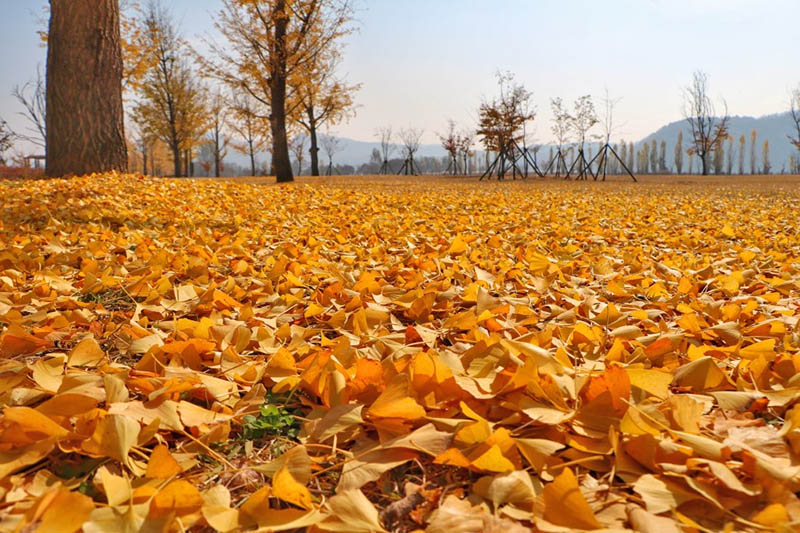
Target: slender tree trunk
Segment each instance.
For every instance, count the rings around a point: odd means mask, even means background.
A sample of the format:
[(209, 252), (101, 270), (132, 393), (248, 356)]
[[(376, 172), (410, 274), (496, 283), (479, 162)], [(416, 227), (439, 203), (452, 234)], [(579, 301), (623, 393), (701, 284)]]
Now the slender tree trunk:
[(189, 177), (191, 173), (190, 170), (191, 155), (191, 151), (189, 150), (185, 150), (184, 153), (184, 177)]
[(256, 176), (256, 167), (254, 149), (252, 137), (248, 141), (249, 150), (249, 154), (251, 166), (251, 176)]
[(220, 155), (219, 146), (217, 142), (217, 146), (215, 149), (214, 157), (215, 173), (215, 177), (220, 177)]
[(276, 0), (274, 7), (275, 14), (274, 36), (271, 54), (271, 59), (273, 70), (270, 80), (271, 111), (270, 121), (273, 143), (273, 169), (277, 182), (293, 182), (293, 175), (291, 165), (286, 128), (287, 56), (287, 34), (288, 18), (286, 0)]
[(702, 174), (704, 176), (708, 175), (708, 169), (707, 154), (702, 154), (704, 155), (699, 159), (701, 159)]
[(143, 166), (143, 170), (142, 175), (147, 175), (148, 174), (147, 169), (148, 171), (148, 162), (147, 158), (148, 156), (148, 152), (146, 144), (143, 144), (142, 150)]
[(317, 134), (315, 123), (311, 122), (311, 128), (309, 132), (310, 140), (310, 147), (311, 175), (314, 176), (319, 176), (319, 160), (318, 156), (319, 152)]
[(127, 152), (123, 124), (122, 89), (122, 65), (118, 0), (50, 0), (50, 19), (48, 33), (46, 100), (46, 172), (47, 176), (79, 175), (112, 170), (127, 171)]
[(319, 156), (318, 158), (319, 151), (317, 133), (317, 121), (315, 117), (315, 111), (313, 105), (307, 108), (307, 112), (309, 128), (310, 146), (309, 151), (310, 155), (311, 173), (312, 176), (320, 176), (319, 167)]

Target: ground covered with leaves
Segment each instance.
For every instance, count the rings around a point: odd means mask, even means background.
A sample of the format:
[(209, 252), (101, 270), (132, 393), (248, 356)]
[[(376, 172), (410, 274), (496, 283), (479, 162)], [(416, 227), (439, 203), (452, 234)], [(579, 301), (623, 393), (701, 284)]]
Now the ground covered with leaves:
[(605, 530), (650, 532), (795, 530), (800, 524), (800, 334), (798, 188), (794, 185), (505, 183), (345, 180), (277, 186), (108, 175), (66, 180), (0, 181), (0, 530), (23, 531), (423, 531), (439, 533)]

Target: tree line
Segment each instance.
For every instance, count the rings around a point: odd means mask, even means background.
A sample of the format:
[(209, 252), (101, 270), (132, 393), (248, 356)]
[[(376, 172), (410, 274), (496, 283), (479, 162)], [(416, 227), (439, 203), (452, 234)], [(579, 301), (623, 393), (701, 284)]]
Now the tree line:
[[(478, 109), (479, 125), (474, 134), (468, 129), (459, 130), (453, 121), (448, 121), (446, 133), (438, 136), (449, 158), (448, 172), (454, 173), (469, 173), (469, 167), (458, 164), (459, 156), (469, 158), (470, 150), (468, 145), (477, 133), (487, 154), (504, 154), (514, 142), (533, 155), (533, 160), (557, 175), (566, 172), (580, 158), (588, 166), (590, 161), (606, 165), (605, 170), (613, 174), (621, 173), (624, 166), (642, 174), (693, 173), (696, 169), (702, 174), (768, 174), (772, 172), (769, 140), (759, 142), (757, 131), (753, 128), (747, 140), (743, 134), (737, 140), (730, 133), (730, 119), (724, 99), (718, 107), (709, 96), (708, 75), (696, 70), (689, 86), (683, 92), (683, 112), (690, 136), (684, 140), (683, 131), (679, 131), (672, 154), (667, 155), (667, 143), (664, 139), (636, 144), (622, 140), (612, 144), (611, 139), (617, 133), (618, 125), (614, 119), (615, 108), (620, 99), (611, 97), (607, 90), (602, 100), (602, 111), (598, 114), (590, 94), (576, 98), (571, 110), (559, 96), (550, 99), (552, 140), (546, 157), (539, 152), (546, 146), (530, 138), (526, 129), (528, 123), (536, 119), (536, 111), (531, 102), (532, 94), (509, 73), (498, 73), (499, 95), (492, 99), (483, 101)], [(791, 92), (789, 109), (794, 133), (787, 139), (800, 152), (800, 86)], [(789, 156), (788, 171), (800, 173), (800, 153)], [(618, 157), (598, 160), (598, 150), (609, 145)], [(745, 165), (747, 155), (749, 166)]]
[[(352, 116), (354, 109), (353, 95), (361, 86), (346, 82), (338, 72), (346, 36), (356, 30), (352, 0), (221, 0), (221, 9), (215, 14), (215, 26), (221, 37), (205, 39), (209, 54), (200, 54), (182, 37), (170, 12), (157, 0), (151, 0), (145, 5), (130, 1), (122, 12), (118, 0), (50, 0), (48, 28), (42, 34), (47, 46), (46, 81), (14, 91), (37, 128), (28, 140), (40, 141), (46, 152), (46, 175), (55, 176), (113, 170), (126, 171), (129, 166), (126, 126), (134, 140), (135, 158), (141, 158), (143, 172), (152, 171), (161, 144), (171, 155), (173, 176), (189, 175), (194, 158), (201, 150), (209, 157), (208, 170), (219, 176), (229, 147), (248, 156), (252, 174), (256, 173), (256, 154), (268, 147), (271, 157), (271, 170), (279, 182), (292, 181), (293, 173), (289, 154), (293, 137), (308, 137), (311, 173), (318, 176), (321, 130)], [(0, 156), (16, 137), (0, 119)]]

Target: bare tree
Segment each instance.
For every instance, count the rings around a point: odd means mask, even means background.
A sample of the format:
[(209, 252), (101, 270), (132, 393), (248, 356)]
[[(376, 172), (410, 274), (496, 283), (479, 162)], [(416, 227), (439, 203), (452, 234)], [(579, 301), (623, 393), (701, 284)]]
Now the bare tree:
[(702, 175), (707, 175), (709, 170), (709, 156), (722, 147), (721, 143), (728, 135), (729, 116), (726, 103), (722, 99), (723, 113), (718, 117), (715, 106), (708, 93), (708, 77), (703, 71), (696, 71), (693, 75), (692, 84), (684, 90), (684, 105), (683, 114), (689, 124), (692, 137), (691, 141), (693, 151), (701, 161)]
[(414, 161), (414, 154), (418, 151), (420, 143), (424, 130), (410, 127), (401, 129), (398, 134), (403, 146), (405, 156), (405, 160), (400, 172), (405, 172), (406, 175), (416, 175), (418, 170)]
[(602, 132), (602, 138), (605, 144), (610, 144), (610, 139), (618, 133), (618, 126), (614, 121), (614, 112), (617, 105), (622, 99), (621, 97), (616, 98), (612, 98), (607, 88), (605, 88), (604, 96), (601, 100), (603, 111), (602, 117), (599, 122)]
[(551, 127), (551, 131), (555, 139), (556, 144), (558, 148), (558, 152), (555, 157), (557, 158), (555, 173), (558, 174), (562, 171), (567, 171), (563, 153), (564, 145), (569, 142), (571, 126), (571, 116), (565, 107), (561, 98), (557, 97), (551, 99), (550, 104), (553, 123)]
[(389, 159), (396, 149), (396, 145), (392, 142), (393, 136), (393, 131), (391, 126), (385, 126), (377, 129), (375, 135), (379, 139), (380, 149), (380, 154), (382, 159), (381, 163), (380, 174), (388, 173), (392, 171), (389, 167)]
[(332, 174), (333, 165), (332, 161), (335, 154), (341, 151), (343, 147), (343, 143), (341, 139), (333, 135), (329, 132), (321, 137), (321, 143), (328, 160), (327, 176)]
[(297, 174), (298, 176), (302, 174), (305, 151), (306, 137), (302, 134), (297, 134), (290, 139), (289, 148), (294, 155), (297, 166)]
[(438, 134), (442, 146), (447, 153), (449, 158), (449, 164), (448, 168), (453, 175), (458, 175), (459, 135), (456, 130), (456, 124), (454, 120), (450, 119), (448, 122), (447, 131), (443, 134)]
[[(458, 136), (458, 151), (463, 161), (463, 168), (464, 174), (470, 174), (469, 160), (474, 154), (472, 150), (475, 138), (475, 131), (468, 129), (464, 129)], [(537, 147), (533, 152), (539, 151)]]
[(222, 169), (222, 161), (226, 157), (229, 140), (225, 134), (224, 129), (227, 124), (227, 109), (222, 94), (218, 92), (211, 97), (208, 107), (208, 114), (209, 130), (205, 140), (211, 151), (214, 164), (214, 173), (215, 177), (219, 177)]
[[(128, 131), (132, 136), (133, 142), (136, 150), (140, 153), (142, 161), (142, 174), (148, 175), (148, 158), (152, 159), (153, 146), (156, 139), (147, 133), (146, 129), (136, 120), (136, 117), (132, 117), (128, 124)], [(134, 156), (134, 160), (130, 162), (131, 166), (130, 171), (137, 171), (136, 164), (136, 159)], [(152, 166), (149, 170), (153, 171)]]
[(16, 135), (8, 128), (7, 122), (0, 117), (0, 165), (6, 165), (5, 153), (12, 148), (12, 146)]
[(596, 112), (590, 95), (585, 95), (578, 98), (574, 104), (574, 114), (570, 118), (570, 126), (576, 135), (578, 146), (578, 152), (577, 156), (580, 161), (581, 166), (578, 172), (578, 176), (581, 177), (585, 175), (586, 171), (590, 171), (588, 163), (585, 154), (585, 144), (588, 133), (594, 125), (598, 123)]
[(790, 106), (791, 116), (795, 130), (793, 135), (789, 136), (789, 140), (796, 149), (800, 152), (800, 86), (791, 91)]
[(28, 129), (29, 133), (22, 134), (18, 134), (19, 138), (43, 148), (45, 147), (46, 133), (46, 84), (40, 68), (37, 67), (37, 72), (36, 77), (21, 86), (17, 85), (12, 89), (12, 95), (23, 107), (25, 111), (18, 113), (28, 121), (29, 125)]
[(250, 94), (244, 91), (239, 91), (232, 96), (230, 105), (231, 115), (228, 125), (240, 138), (242, 142), (233, 142), (232, 145), (235, 150), (249, 157), (251, 175), (256, 175), (256, 154), (267, 145), (269, 127), (265, 118), (257, 113), (258, 103)]

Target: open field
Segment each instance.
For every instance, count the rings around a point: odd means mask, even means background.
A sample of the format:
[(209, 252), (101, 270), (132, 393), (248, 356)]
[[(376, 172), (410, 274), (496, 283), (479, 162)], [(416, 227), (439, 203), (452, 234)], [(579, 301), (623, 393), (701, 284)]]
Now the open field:
[(180, 530), (428, 531), (456, 533), (589, 530), (642, 531), (792, 531), (800, 525), (800, 377), (800, 253), (798, 176), (642, 177), (643, 184), (547, 181), (477, 182), (476, 178), (343, 177), (306, 179), (284, 186), (261, 186), (265, 179), (173, 180), (110, 175), (62, 180), (0, 181), (0, 406), (0, 530), (82, 525), (85, 531)]
[[(609, 175), (606, 182), (589, 180), (579, 182), (552, 177), (542, 178), (533, 178), (513, 180), (509, 178), (499, 182), (495, 179), (480, 181), (478, 176), (473, 175), (467, 176), (436, 175), (404, 176), (391, 174), (389, 175), (361, 176), (299, 176), (295, 178), (297, 183), (310, 184), (362, 183), (368, 185), (378, 184), (430, 183), (452, 184), (457, 183), (497, 183), (504, 184), (510, 182), (522, 183), (553, 184), (563, 183), (592, 185), (633, 183), (629, 176)], [(711, 175), (705, 176), (693, 174), (671, 174), (661, 175), (646, 174), (637, 176), (638, 184), (695, 185), (746, 185), (769, 186), (777, 184), (800, 184), (800, 174), (743, 175)], [(264, 185), (276, 185), (273, 177), (231, 177), (229, 178), (193, 178), (200, 180), (211, 180), (218, 179), (240, 183)]]

